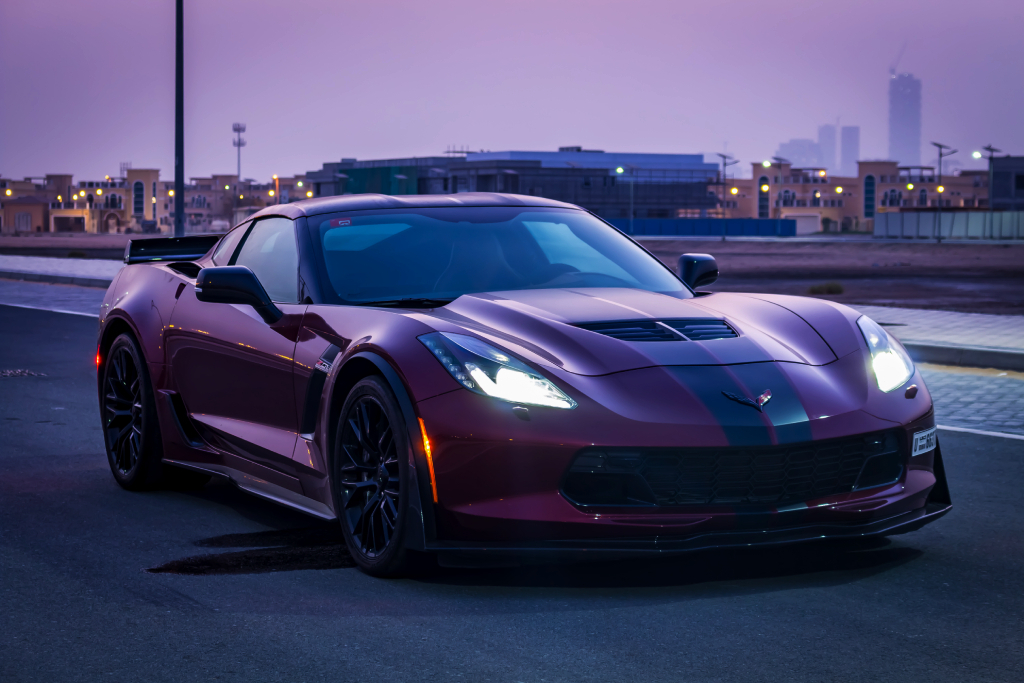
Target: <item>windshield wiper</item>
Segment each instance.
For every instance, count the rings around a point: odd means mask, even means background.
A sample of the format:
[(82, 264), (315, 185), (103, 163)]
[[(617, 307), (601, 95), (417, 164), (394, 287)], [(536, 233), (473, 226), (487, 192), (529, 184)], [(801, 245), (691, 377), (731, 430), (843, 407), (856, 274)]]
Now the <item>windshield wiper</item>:
[(359, 302), (353, 302), (353, 305), (366, 306), (395, 307), (422, 308), (433, 308), (445, 306), (453, 301), (453, 298), (401, 298), (399, 299)]

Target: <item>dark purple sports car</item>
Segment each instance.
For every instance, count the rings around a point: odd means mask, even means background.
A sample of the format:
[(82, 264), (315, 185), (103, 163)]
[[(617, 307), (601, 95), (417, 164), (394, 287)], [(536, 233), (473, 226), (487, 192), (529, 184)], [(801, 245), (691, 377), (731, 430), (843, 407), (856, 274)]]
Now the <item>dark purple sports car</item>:
[(225, 235), (132, 241), (102, 305), (97, 358), (99, 399), (110, 467), (122, 487), (140, 490), (170, 478), (226, 477), (242, 489), (324, 519), (338, 519), (354, 560), (372, 575), (395, 575), (431, 552), (444, 565), (490, 564), (531, 558), (649, 556), (715, 547), (759, 545), (901, 533), (916, 529), (951, 509), (929, 393), (904, 348), (879, 325), (848, 307), (804, 297), (696, 291), (718, 277), (714, 258), (696, 253), (682, 256), (678, 275), (618, 230), (578, 207), (538, 198), (493, 194), (449, 196), (348, 195), (268, 207)]

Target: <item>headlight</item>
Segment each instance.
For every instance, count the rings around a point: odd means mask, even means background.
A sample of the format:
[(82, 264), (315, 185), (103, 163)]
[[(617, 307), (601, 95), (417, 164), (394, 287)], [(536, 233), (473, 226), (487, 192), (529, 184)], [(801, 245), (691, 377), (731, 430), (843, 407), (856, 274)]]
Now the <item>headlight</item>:
[(882, 327), (866, 316), (861, 316), (857, 322), (871, 353), (873, 371), (879, 388), (885, 392), (889, 392), (903, 385), (914, 373), (913, 363), (902, 346), (893, 339)]
[(547, 379), (541, 376), (523, 363), (489, 344), (471, 336), (451, 333), (430, 333), (419, 338), (458, 382), (471, 391), (515, 403), (571, 409), (578, 405)]

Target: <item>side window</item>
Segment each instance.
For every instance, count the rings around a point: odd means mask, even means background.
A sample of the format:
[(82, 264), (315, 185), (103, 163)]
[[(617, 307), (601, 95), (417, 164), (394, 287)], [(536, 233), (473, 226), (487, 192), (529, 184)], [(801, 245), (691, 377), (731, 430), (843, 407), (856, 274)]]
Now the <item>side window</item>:
[(293, 222), (287, 218), (273, 217), (257, 221), (244, 242), (234, 264), (245, 266), (252, 270), (273, 301), (287, 303), (296, 303), (298, 299), (298, 256)]
[(214, 264), (219, 266), (228, 265), (230, 260), (251, 222), (247, 222), (231, 231), (221, 239), (212, 257)]

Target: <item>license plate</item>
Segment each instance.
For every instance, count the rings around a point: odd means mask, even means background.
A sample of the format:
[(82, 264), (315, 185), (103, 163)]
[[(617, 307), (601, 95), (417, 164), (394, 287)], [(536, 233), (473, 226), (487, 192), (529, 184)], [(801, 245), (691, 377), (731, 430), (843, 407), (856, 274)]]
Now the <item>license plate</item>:
[(912, 457), (932, 451), (936, 445), (936, 428), (934, 427), (926, 431), (918, 432), (913, 435), (913, 440)]

